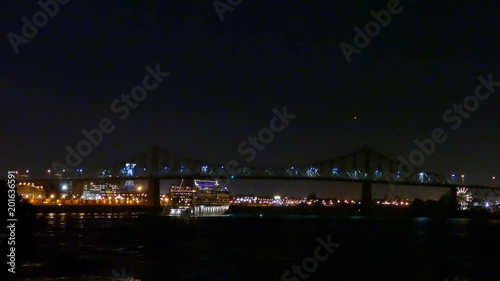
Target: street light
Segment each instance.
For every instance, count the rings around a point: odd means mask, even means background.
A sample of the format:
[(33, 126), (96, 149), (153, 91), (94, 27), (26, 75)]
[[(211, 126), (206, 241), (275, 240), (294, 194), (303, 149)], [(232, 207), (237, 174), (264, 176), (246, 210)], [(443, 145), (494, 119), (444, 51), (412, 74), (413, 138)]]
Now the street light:
[(463, 174), (461, 175), (462, 181), (462, 185), (464, 185), (465, 179), (465, 175)]
[(51, 169), (47, 170), (47, 172), (49, 175), (50, 178), (51, 174), (51, 170), (49, 170)]

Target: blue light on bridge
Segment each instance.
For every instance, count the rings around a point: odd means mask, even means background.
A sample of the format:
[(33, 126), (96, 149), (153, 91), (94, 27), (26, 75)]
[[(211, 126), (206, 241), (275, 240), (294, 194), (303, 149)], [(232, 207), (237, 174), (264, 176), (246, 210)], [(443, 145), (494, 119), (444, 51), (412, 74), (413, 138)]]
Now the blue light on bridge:
[(126, 167), (122, 169), (122, 173), (127, 175), (128, 176), (134, 176), (134, 170), (136, 166), (136, 164), (134, 163), (126, 163), (125, 166)]
[(319, 176), (318, 170), (319, 169), (312, 166), (311, 167), (307, 172), (307, 174), (310, 178), (311, 177)]
[(332, 171), (332, 176), (340, 177), (339, 173), (338, 172), (338, 168), (333, 168)]
[(335, 176), (340, 176), (338, 173), (338, 168), (333, 168), (332, 171), (332, 175)]

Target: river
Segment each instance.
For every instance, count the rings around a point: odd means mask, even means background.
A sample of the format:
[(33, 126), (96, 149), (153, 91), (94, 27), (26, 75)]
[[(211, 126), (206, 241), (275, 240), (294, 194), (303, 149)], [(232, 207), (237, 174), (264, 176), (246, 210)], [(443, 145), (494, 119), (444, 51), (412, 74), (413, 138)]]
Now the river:
[(29, 258), (16, 273), (18, 280), (126, 280), (133, 277), (142, 280), (233, 280), (237, 281), (250, 280), (382, 280), (387, 281), (422, 280), (466, 280), (473, 281), (500, 280), (500, 220), (444, 219), (413, 218), (409, 219), (392, 219), (353, 217), (348, 218), (307, 216), (289, 216), (285, 217), (232, 215), (224, 217), (186, 218), (139, 214), (87, 213), (37, 214), (47, 222), (36, 230), (31, 241)]

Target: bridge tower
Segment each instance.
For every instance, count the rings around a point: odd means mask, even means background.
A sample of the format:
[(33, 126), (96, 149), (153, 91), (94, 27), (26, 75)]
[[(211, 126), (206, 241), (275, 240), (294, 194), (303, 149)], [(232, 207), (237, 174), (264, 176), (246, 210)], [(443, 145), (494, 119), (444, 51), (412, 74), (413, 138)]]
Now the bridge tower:
[(371, 173), (370, 168), (370, 152), (369, 148), (364, 150), (365, 156), (365, 169), (364, 167), (365, 177), (364, 175), (365, 182), (362, 183), (362, 196), (361, 201), (363, 212), (368, 212), (368, 210), (372, 208), (372, 183), (368, 180), (370, 180)]
[(156, 146), (154, 146), (151, 151), (150, 176), (148, 183), (148, 201), (151, 206), (160, 206), (160, 181), (158, 177), (158, 171), (159, 153), (160, 149)]

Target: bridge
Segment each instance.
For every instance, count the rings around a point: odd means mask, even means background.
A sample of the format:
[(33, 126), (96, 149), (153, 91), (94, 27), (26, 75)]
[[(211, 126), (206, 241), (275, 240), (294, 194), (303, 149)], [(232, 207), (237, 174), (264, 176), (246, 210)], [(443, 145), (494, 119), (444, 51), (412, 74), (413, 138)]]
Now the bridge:
[[(399, 162), (367, 148), (326, 161), (304, 165), (281, 167), (262, 167), (238, 166), (234, 160), (224, 164), (211, 164), (177, 155), (159, 147), (153, 147), (151, 150), (139, 153), (126, 160), (117, 162), (112, 168), (106, 170), (99, 176), (90, 177), (81, 175), (68, 177), (63, 174), (62, 178), (41, 178), (29, 180), (42, 182), (62, 180), (79, 182), (86, 181), (119, 180), (148, 180), (148, 197), (153, 199), (149, 202), (154, 205), (160, 205), (160, 180), (169, 179), (185, 179), (189, 178), (204, 179), (217, 179), (227, 186), (230, 180), (239, 179), (296, 180), (335, 181), (357, 183), (362, 185), (362, 205), (370, 208), (372, 201), (372, 184), (378, 184), (405, 185), (427, 187), (442, 187), (449, 188), (451, 194), (455, 194), (458, 186), (473, 189), (480, 189), (492, 193), (497, 196), (500, 187), (480, 185), (465, 185), (456, 177), (449, 177), (432, 172), (414, 169), (411, 173), (399, 170)], [(452, 196), (452, 205), (457, 206), (456, 197)], [(128, 163), (128, 169), (124, 168)]]

